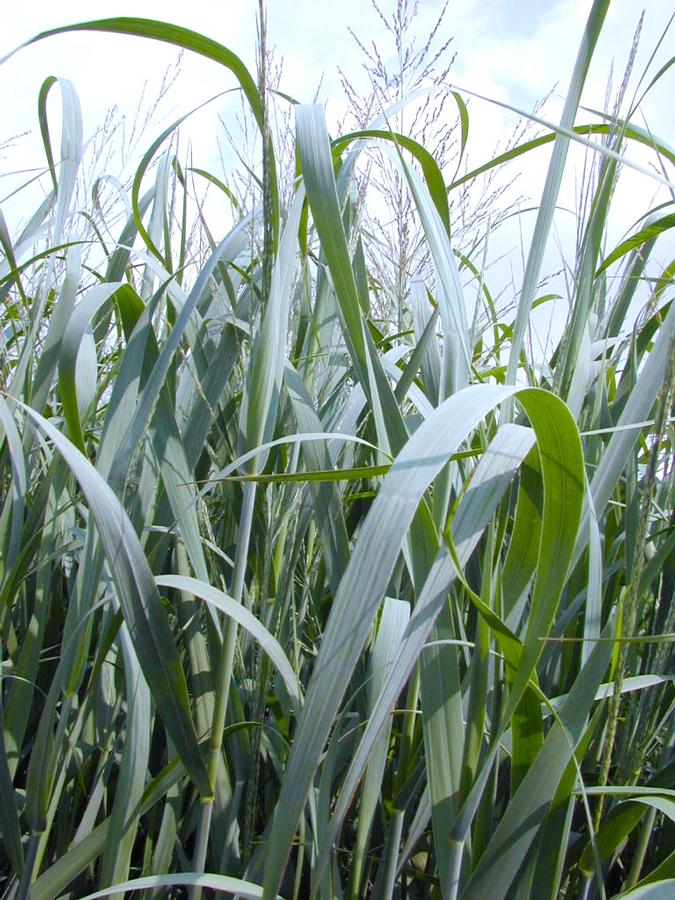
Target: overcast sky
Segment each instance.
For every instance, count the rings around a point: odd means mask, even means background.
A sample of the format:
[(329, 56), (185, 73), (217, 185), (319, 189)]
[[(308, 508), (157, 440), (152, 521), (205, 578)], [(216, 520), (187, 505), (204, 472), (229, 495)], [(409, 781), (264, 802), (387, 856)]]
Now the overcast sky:
[[(591, 0), (452, 0), (443, 24), (444, 36), (452, 36), (457, 59), (450, 76), (457, 85), (526, 109), (558, 85), (545, 114), (555, 120), (568, 84)], [(55, 37), (24, 49), (0, 67), (0, 87), (3, 113), (0, 128), (0, 144), (13, 135), (30, 130), (32, 136), (0, 151), (0, 202), (15, 182), (6, 172), (44, 165), (36, 113), (39, 87), (48, 75), (64, 76), (74, 83), (82, 104), (85, 138), (91, 137), (113, 104), (133, 116), (144, 80), (150, 80), (149, 94), (156, 90), (165, 69), (177, 59), (174, 48), (137, 38), (82, 33)], [(381, 23), (367, 0), (269, 0), (269, 40), (285, 63), (281, 88), (301, 101), (311, 102), (319, 84), (332, 122), (344, 108), (337, 67), (359, 82), (362, 57), (347, 29), (351, 26), (365, 44), (373, 41), (386, 49)], [(207, 34), (236, 52), (254, 70), (256, 0), (135, 0), (134, 4), (120, 0), (66, 0), (58, 4), (44, 0), (27, 0), (4, 10), (0, 57), (36, 33), (51, 27), (89, 19), (120, 15), (133, 15), (170, 21)], [(603, 108), (608, 75), (613, 62), (615, 68), (614, 87), (619, 85), (642, 6), (632, 0), (612, 0), (583, 99), (589, 107)], [(213, 63), (185, 55), (179, 80), (171, 92), (168, 113), (175, 116), (234, 84), (233, 78)], [(516, 119), (495, 106), (474, 99), (471, 108), (470, 160), (476, 165), (489, 157), (497, 141), (509, 133)], [(672, 71), (642, 106), (649, 127), (669, 144), (675, 143), (672, 109), (675, 75)], [(672, 0), (648, 0), (636, 72), (640, 74), (664, 30), (672, 10)], [(197, 165), (213, 165), (215, 110), (195, 118), (189, 129)], [(629, 198), (615, 227), (621, 232), (639, 215), (637, 197), (643, 202), (656, 187), (630, 172), (625, 181)], [(527, 160), (526, 175), (534, 200), (546, 168), (546, 152)], [(442, 5), (438, 0), (421, 0), (418, 19), (421, 33), (432, 25)], [(657, 55), (662, 64), (672, 53), (672, 31)], [(2, 206), (10, 220), (18, 208), (11, 202)], [(383, 10), (391, 10), (396, 0), (379, 0)], [(629, 154), (647, 164), (645, 154), (631, 149)], [(154, 133), (140, 149), (147, 149)]]

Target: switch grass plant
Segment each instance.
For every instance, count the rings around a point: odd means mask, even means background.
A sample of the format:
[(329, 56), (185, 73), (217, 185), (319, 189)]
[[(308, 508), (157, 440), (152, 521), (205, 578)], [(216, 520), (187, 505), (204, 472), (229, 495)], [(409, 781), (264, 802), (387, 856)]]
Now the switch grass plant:
[[(241, 216), (218, 244), (205, 230), (206, 255), (189, 243), (195, 172), (229, 197), (227, 186), (176, 157), (170, 126), (147, 151), (130, 186), (123, 224), (78, 217), (75, 192), (83, 150), (79, 101), (70, 83), (47, 80), (38, 101), (51, 190), (21, 233), (13, 235), (0, 219), (2, 297), (0, 427), (0, 871), (4, 898), (216, 895), (273, 898), (516, 898), (666, 896), (675, 886), (673, 758), (673, 610), (672, 413), (674, 374), (673, 262), (659, 266), (654, 252), (675, 222), (671, 202), (652, 209), (617, 246), (606, 246), (616, 183), (635, 143), (649, 146), (657, 167), (642, 176), (672, 186), (674, 155), (665, 142), (636, 125), (638, 108), (587, 123), (580, 114), (581, 91), (609, 3), (596, 0), (591, 7), (560, 124), (508, 151), (506, 157), (532, 153), (549, 140), (553, 151), (515, 310), (502, 315), (493, 302), (480, 263), (453, 245), (453, 198), (462, 185), (508, 161), (498, 156), (449, 183), (426, 148), (382, 122), (331, 141), (320, 106), (294, 106), (294, 173), (278, 171), (269, 114), (270, 94), (233, 52), (208, 37), (158, 21), (118, 18), (64, 27), (34, 38), (55, 40), (65, 31), (120, 33), (167, 42), (222, 66), (243, 94), (264, 145), (253, 214)], [(373, 248), (361, 214), (368, 195), (353, 190), (361, 152), (374, 145), (387, 153), (412, 204), (433, 272), (411, 286), (396, 334), (371, 313), (380, 284), (368, 270)], [(550, 358), (534, 358), (526, 339), (569, 148), (588, 144), (597, 164), (570, 289), (568, 326)], [(53, 146), (45, 100), (56, 85), (64, 108), (60, 150)], [(473, 278), (486, 301), (470, 316), (464, 286)], [(470, 118), (460, 91), (454, 92), (463, 145)]]

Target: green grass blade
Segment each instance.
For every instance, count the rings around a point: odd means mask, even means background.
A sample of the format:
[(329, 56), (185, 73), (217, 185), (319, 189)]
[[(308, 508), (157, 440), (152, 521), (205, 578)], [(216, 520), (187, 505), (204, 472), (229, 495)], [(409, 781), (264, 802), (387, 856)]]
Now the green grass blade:
[[(576, 126), (571, 130), (576, 134), (581, 136), (598, 134), (603, 135), (609, 135), (615, 133), (618, 125), (626, 139), (633, 140), (650, 148), (656, 148), (658, 152), (672, 163), (675, 163), (675, 152), (663, 141), (649, 132), (612, 115), (610, 124), (592, 124)], [(453, 190), (481, 175), (537, 148), (555, 142), (557, 131), (530, 140), (494, 157), (483, 165), (473, 169), (450, 184), (448, 190)]]
[(391, 131), (372, 129), (367, 129), (343, 135), (332, 143), (333, 152), (337, 157), (353, 142), (366, 139), (375, 139), (387, 141), (410, 152), (420, 165), (423, 174), (430, 194), (442, 222), (448, 234), (450, 233), (450, 220), (447, 193), (442, 175), (434, 158), (420, 143), (402, 134)]
[[(134, 17), (117, 17), (78, 23), (49, 30), (40, 33), (0, 59), (0, 65), (11, 57), (17, 50), (49, 37), (71, 32), (86, 31), (132, 35), (167, 43), (210, 59), (230, 70), (237, 80), (252, 111), (260, 130), (264, 137), (264, 124), (263, 105), (255, 81), (240, 58), (230, 50), (212, 39), (189, 29), (161, 21)], [(273, 149), (270, 158), (270, 178), (273, 200), (272, 211), (274, 226), (275, 245), (278, 234), (278, 207), (277, 180)]]
[(507, 896), (511, 883), (526, 857), (576, 745), (580, 739), (597, 689), (606, 670), (611, 656), (611, 645), (599, 642), (594, 649), (586, 665), (577, 677), (567, 700), (545, 741), (542, 749), (520, 785), (518, 791), (509, 805), (462, 895), (467, 900), (474, 900), (488, 896), (497, 899)]
[(659, 217), (651, 217), (648, 225), (618, 245), (611, 253), (607, 255), (595, 274), (595, 278), (617, 261), (629, 253), (652, 241), (659, 235), (675, 227), (675, 213)]

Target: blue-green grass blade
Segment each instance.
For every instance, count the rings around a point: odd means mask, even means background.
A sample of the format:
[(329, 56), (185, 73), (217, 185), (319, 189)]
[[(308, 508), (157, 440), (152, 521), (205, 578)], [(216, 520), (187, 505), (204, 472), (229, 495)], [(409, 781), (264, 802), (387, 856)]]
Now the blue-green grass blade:
[[(568, 136), (560, 132), (556, 136), (532, 239), (521, 291), (508, 365), (507, 378), (508, 383), (514, 383), (532, 307), (536, 292), (545, 250), (562, 181), (570, 140)], [(609, 0), (594, 0), (587, 21), (565, 102), (560, 124), (563, 129), (572, 129), (591, 60), (609, 5)]]
[(446, 603), (441, 609), (429, 637), (429, 645), (420, 658), (420, 698), (422, 713), (425, 761), (428, 787), (431, 805), (434, 846), (440, 850), (436, 855), (440, 884), (448, 882), (448, 855), (441, 851), (448, 844), (455, 809), (460, 789), (462, 761), (464, 755), (465, 737), (459, 652), (457, 647), (444, 643), (455, 635), (455, 629), (449, 607)]
[(94, 319), (120, 286), (119, 283), (105, 283), (92, 286), (84, 298), (73, 310), (61, 337), (59, 357), (59, 387), (64, 417), (68, 426), (69, 438), (82, 454), (86, 454), (80, 411), (77, 363), (86, 331)]
[(1, 504), (2, 509), (0, 520), (4, 526), (0, 535), (0, 583), (7, 569), (15, 563), (20, 551), (29, 475), (22, 442), (15, 420), (5, 399), (0, 395), (0, 453), (6, 444), (9, 455), (12, 477), (11, 490), (8, 490)]
[[(590, 491), (595, 508), (596, 518), (601, 518), (640, 434), (640, 429), (631, 430), (624, 427), (637, 422), (643, 422), (648, 418), (664, 379), (668, 363), (673, 352), (673, 337), (675, 333), (675, 304), (671, 304), (665, 319), (662, 323), (657, 336), (633, 387), (616, 424), (619, 428), (613, 434), (599, 462), (590, 484)], [(579, 559), (589, 538), (589, 529), (586, 519), (590, 514), (586, 508), (575, 551), (575, 562)]]
[[(397, 664), (389, 674), (346, 774), (330, 823), (329, 844), (336, 839), (368, 761), (373, 747), (391, 714), (393, 708), (423, 650), (436, 618), (445, 602), (458, 572), (445, 542), (439, 550), (423, 588), (419, 594), (408, 625), (402, 639)], [(534, 435), (530, 429), (508, 424), (501, 428), (476, 466), (469, 488), (460, 501), (452, 526), (457, 559), (464, 566), (473, 552), (504, 494), (532, 446)]]
[(190, 593), (204, 600), (231, 618), (254, 638), (268, 655), (277, 668), (293, 701), (299, 705), (301, 701), (301, 692), (298, 679), (287, 657), (278, 641), (246, 607), (236, 602), (223, 592), (194, 578), (176, 575), (162, 575), (155, 578), (156, 584), (161, 587), (170, 587)]
[[(271, 897), (276, 892), (292, 839), (324, 744), (357, 659), (366, 640), (376, 611), (382, 599), (402, 543), (427, 487), (483, 417), (498, 403), (513, 395), (515, 390), (498, 386), (474, 385), (446, 400), (413, 434), (390, 470), (361, 528), (358, 540), (338, 590), (309, 686), (273, 824), (266, 865), (265, 887)], [(538, 412), (549, 405), (564, 410), (564, 404), (551, 395), (549, 400), (529, 403), (531, 418), (539, 420), (540, 430), (550, 425), (552, 417), (545, 414), (539, 419)], [(533, 392), (521, 392), (522, 397)]]
[(129, 891), (159, 888), (171, 888), (175, 886), (200, 887), (206, 887), (227, 895), (235, 895), (248, 900), (257, 900), (262, 897), (262, 888), (247, 881), (229, 876), (208, 873), (196, 874), (187, 872), (168, 875), (156, 875), (133, 879), (117, 884), (104, 890), (88, 894), (81, 900), (95, 900), (99, 898), (113, 896)]
[[(308, 202), (330, 273), (340, 309), (343, 333), (355, 373), (370, 403), (380, 429), (378, 436), (379, 442), (397, 452), (405, 442), (407, 434), (399, 409), (363, 318), (363, 308), (368, 298), (360, 295), (345, 234), (333, 169), (333, 162), (323, 110), (317, 106), (297, 106), (296, 111), (297, 145)], [(353, 165), (352, 160), (344, 164), (340, 174), (340, 184), (345, 184)]]
[(127, 628), (123, 625), (119, 633), (119, 640), (123, 654), (126, 691), (126, 719), (127, 725), (116, 791), (111, 816), (110, 827), (101, 865), (99, 884), (102, 888), (129, 877), (133, 849), (138, 837), (139, 806), (143, 794), (150, 752), (151, 725), (152, 721), (150, 691), (140, 668), (137, 652), (133, 645)]
[[(24, 857), (21, 834), (19, 811), (9, 764), (5, 736), (2, 691), (0, 690), (0, 838), (6, 851), (8, 860), (15, 877), (20, 878), (24, 865)], [(0, 689), (2, 684), (0, 680)]]
[(199, 749), (191, 716), (187, 687), (167, 615), (163, 607), (151, 572), (135, 532), (119, 500), (90, 463), (51, 423), (35, 412), (26, 408), (28, 414), (55, 445), (77, 478), (90, 506), (124, 614), (135, 644), (142, 649), (139, 660), (160, 714), (196, 786), (205, 797), (210, 795), (210, 784)]
[[(295, 194), (279, 245), (279, 250), (271, 278), (270, 295), (266, 303), (261, 325), (254, 338), (247, 380), (242, 400), (240, 419), (240, 429), (242, 437), (241, 452), (245, 453), (272, 439), (280, 400), (284, 367), (286, 360), (286, 340), (292, 285), (295, 268), (297, 234), (304, 201), (304, 192), (301, 187)], [(259, 474), (266, 462), (266, 454), (255, 456), (250, 467), (251, 474)]]
[[(387, 596), (384, 602), (371, 656), (369, 672), (369, 714), (375, 708), (384, 685), (390, 676), (390, 670), (397, 665), (402, 637), (410, 617), (410, 604)], [(352, 896), (360, 896), (360, 882), (371, 829), (377, 805), (382, 795), (383, 781), (388, 753), (391, 721), (378, 739), (372, 750), (361, 788), (357, 834), (352, 865)]]
[(671, 900), (675, 887), (675, 878), (670, 878), (648, 883), (616, 896), (611, 900)]

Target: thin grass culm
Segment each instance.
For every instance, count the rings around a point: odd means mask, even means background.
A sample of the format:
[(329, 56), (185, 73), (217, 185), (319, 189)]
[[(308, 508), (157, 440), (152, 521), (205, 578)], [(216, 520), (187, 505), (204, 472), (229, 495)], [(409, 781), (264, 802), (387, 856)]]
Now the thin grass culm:
[[(0, 899), (17, 900), (100, 897), (427, 900), (657, 898), (675, 894), (673, 443), (675, 316), (672, 249), (675, 158), (667, 136), (651, 131), (642, 104), (673, 75), (655, 51), (640, 70), (640, 18), (621, 86), (602, 111), (587, 109), (587, 83), (610, 8), (608, 0), (589, 4), (560, 118), (537, 105), (490, 154), (471, 146), (472, 122), (489, 98), (454, 84), (450, 4), (428, 20), (413, 0), (371, 4), (383, 37), (371, 45), (353, 30), (367, 89), (340, 72), (346, 112), (338, 125), (321, 105), (291, 97), (260, 0), (254, 73), (233, 50), (208, 35), (152, 19), (121, 17), (68, 25), (41, 33), (23, 46), (103, 34), (163, 43), (214, 67), (214, 99), (171, 121), (154, 122), (179, 75), (171, 68), (140, 127), (111, 117), (91, 141), (86, 140), (76, 84), (48, 77), (36, 98), (44, 168), (0, 203)], [(184, 137), (187, 123), (219, 104), (220, 166), (206, 167)], [(545, 158), (540, 194), (524, 205), (513, 166)], [(623, 179), (639, 180), (642, 206), (626, 228)], [(501, 278), (504, 242), (520, 242), (522, 263)]]

